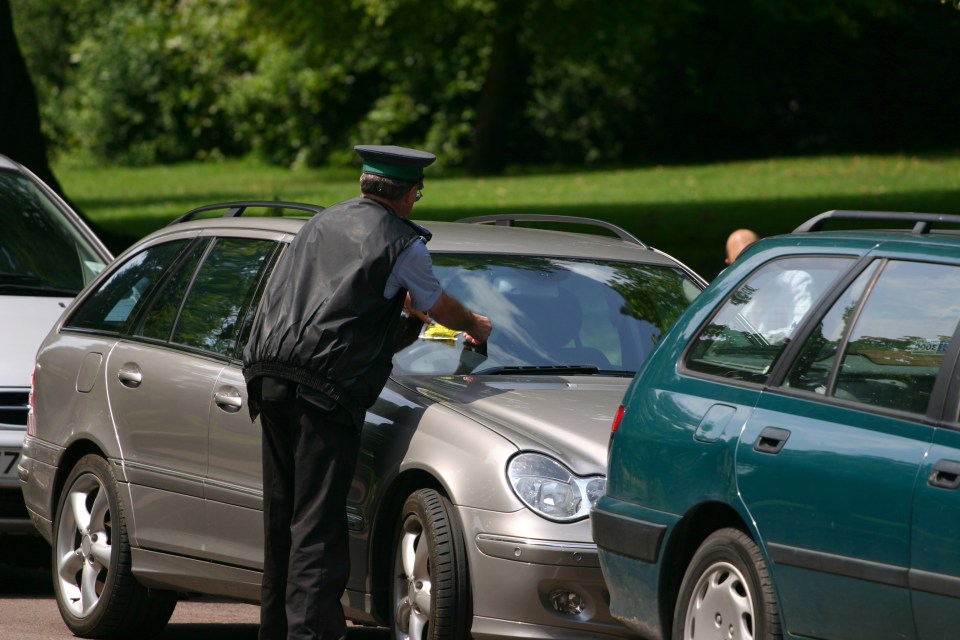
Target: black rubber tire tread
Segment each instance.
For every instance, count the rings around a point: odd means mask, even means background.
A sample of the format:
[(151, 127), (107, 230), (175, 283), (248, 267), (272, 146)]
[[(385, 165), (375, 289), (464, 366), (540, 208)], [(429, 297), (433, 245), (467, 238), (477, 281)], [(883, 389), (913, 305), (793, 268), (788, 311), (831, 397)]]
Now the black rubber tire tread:
[(766, 563), (758, 546), (747, 534), (737, 528), (723, 528), (707, 537), (697, 550), (687, 568), (681, 584), (673, 617), (672, 640), (684, 640), (684, 621), (694, 589), (704, 572), (717, 562), (727, 562), (735, 566), (749, 581), (756, 609), (754, 613), (754, 640), (782, 640), (782, 633), (779, 610), (774, 589)]
[[(79, 637), (118, 640), (152, 638), (161, 632), (171, 617), (177, 603), (177, 596), (175, 592), (147, 588), (141, 585), (132, 574), (132, 563), (124, 509), (115, 475), (108, 461), (92, 453), (80, 459), (70, 473), (58, 502), (53, 531), (52, 562), (55, 595), (62, 618), (71, 631)], [(98, 478), (108, 496), (112, 526), (110, 566), (99, 601), (91, 614), (83, 619), (75, 616), (64, 603), (57, 575), (57, 537), (65, 500), (76, 479), (90, 472)]]
[(429, 546), (432, 586), (431, 621), (428, 633), (428, 640), (469, 640), (472, 621), (472, 605), (466, 554), (460, 522), (449, 500), (434, 489), (421, 489), (412, 493), (404, 503), (393, 550), (396, 555), (398, 546), (396, 542), (406, 520), (411, 515), (417, 517), (423, 525), (423, 536)]

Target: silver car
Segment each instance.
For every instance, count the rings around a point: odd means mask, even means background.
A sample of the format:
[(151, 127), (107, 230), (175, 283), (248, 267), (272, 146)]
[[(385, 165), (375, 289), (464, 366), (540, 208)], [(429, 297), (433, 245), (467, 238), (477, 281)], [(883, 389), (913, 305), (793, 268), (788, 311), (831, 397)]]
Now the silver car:
[(109, 251), (71, 208), (35, 175), (22, 165), (0, 154), (0, 534), (28, 535), (34, 538), (40, 551), (42, 545), (24, 507), (17, 477), (17, 466), (27, 422), (30, 381), (38, 348), (74, 296), (100, 272), (112, 258)]
[[(411, 324), (390, 379), (378, 400), (368, 411), (348, 508), (352, 573), (342, 603), (354, 624), (392, 627), (394, 638), (432, 638), (445, 629), (455, 638), (622, 638), (629, 632), (612, 618), (588, 519), (590, 507), (603, 492), (611, 413), (657, 339), (705, 285), (701, 279), (677, 261), (610, 225), (582, 219), (558, 219), (609, 227), (616, 235), (517, 227), (517, 217), (497, 217), (462, 223), (428, 223), (434, 267), (446, 290), (491, 318), (495, 329), (485, 349), (465, 348), (462, 337), (435, 325)], [(111, 637), (135, 630), (145, 637), (162, 629), (181, 594), (200, 593), (258, 602), (262, 565), (260, 427), (249, 419), (240, 356), (257, 303), (276, 259), (303, 223), (303, 218), (240, 215), (257, 203), (227, 203), (224, 218), (191, 212), (132, 246), (77, 299), (43, 343), (36, 365), (31, 425), (20, 467), (22, 490), (35, 526), (51, 544), (56, 598), (67, 627), (81, 637)], [(320, 212), (309, 205), (275, 202), (270, 206)], [(557, 222), (550, 216), (528, 216), (543, 224)]]

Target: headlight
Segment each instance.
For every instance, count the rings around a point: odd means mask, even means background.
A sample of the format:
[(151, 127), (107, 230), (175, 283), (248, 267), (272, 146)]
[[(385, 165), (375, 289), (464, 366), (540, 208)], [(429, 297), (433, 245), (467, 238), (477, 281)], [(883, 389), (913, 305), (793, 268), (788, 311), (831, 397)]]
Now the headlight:
[(575, 475), (561, 463), (545, 455), (536, 453), (521, 453), (510, 460), (507, 467), (507, 475), (511, 486), (520, 500), (536, 513), (550, 520), (566, 522), (588, 517), (591, 506), (604, 494), (606, 478), (602, 476), (579, 477)]

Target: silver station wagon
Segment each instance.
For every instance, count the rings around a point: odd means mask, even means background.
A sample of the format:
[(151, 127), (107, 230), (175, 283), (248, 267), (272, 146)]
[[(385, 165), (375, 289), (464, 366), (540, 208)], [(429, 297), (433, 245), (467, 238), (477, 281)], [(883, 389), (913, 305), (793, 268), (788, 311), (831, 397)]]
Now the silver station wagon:
[[(358, 625), (390, 627), (395, 638), (432, 638), (436, 628), (454, 628), (456, 638), (621, 638), (629, 631), (612, 617), (588, 518), (591, 506), (604, 491), (609, 426), (627, 385), (665, 330), (704, 286), (703, 280), (675, 260), (605, 222), (547, 216), (504, 216), (429, 224), (434, 269), (447, 291), (492, 319), (495, 329), (485, 349), (464, 349), (463, 338), (440, 327), (414, 325), (407, 346), (395, 355), (393, 375), (367, 415), (348, 507), (352, 572), (343, 601), (348, 618)], [(164, 628), (180, 596), (203, 593), (255, 603), (259, 598), (263, 554), (260, 428), (248, 415), (240, 357), (261, 292), (278, 257), (304, 222), (303, 217), (252, 215), (269, 207), (322, 216), (322, 208), (299, 203), (216, 204), (190, 212), (129, 248), (77, 298), (51, 332), (38, 353), (28, 430), (18, 477), (35, 528), (51, 543), (56, 602), (69, 629), (80, 637), (149, 636)], [(569, 231), (584, 223), (605, 228), (594, 234)]]

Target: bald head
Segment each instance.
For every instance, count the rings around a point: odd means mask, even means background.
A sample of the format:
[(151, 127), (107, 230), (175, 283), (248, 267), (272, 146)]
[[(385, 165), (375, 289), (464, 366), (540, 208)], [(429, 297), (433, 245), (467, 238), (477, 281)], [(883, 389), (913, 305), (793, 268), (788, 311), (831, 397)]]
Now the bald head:
[(726, 264), (731, 264), (742, 251), (748, 246), (759, 239), (759, 236), (751, 230), (747, 229), (737, 229), (729, 235), (726, 244)]

